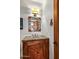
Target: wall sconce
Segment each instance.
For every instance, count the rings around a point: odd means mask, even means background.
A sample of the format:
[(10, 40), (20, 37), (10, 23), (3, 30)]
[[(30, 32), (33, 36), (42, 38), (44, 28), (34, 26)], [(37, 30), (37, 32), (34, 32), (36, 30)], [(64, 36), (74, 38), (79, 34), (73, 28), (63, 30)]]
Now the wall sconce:
[(53, 24), (52, 18), (50, 21), (50, 26), (54, 25)]
[(33, 13), (35, 17), (37, 13), (38, 15), (40, 10), (37, 8), (32, 8), (32, 15)]

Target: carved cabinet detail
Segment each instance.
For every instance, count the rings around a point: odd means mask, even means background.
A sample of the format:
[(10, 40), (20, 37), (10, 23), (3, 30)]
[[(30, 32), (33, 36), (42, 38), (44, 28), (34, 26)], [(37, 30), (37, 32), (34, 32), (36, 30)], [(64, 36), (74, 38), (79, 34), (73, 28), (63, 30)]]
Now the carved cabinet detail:
[(26, 40), (22, 41), (23, 43), (23, 59), (49, 59), (49, 39), (43, 39), (39, 40), (34, 40), (24, 41)]

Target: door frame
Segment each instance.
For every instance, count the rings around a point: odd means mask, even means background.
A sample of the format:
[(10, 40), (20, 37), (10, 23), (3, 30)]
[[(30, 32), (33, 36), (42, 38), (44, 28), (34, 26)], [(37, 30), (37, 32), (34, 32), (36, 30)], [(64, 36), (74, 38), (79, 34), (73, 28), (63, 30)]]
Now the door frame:
[(59, 0), (54, 0), (54, 59), (59, 59)]

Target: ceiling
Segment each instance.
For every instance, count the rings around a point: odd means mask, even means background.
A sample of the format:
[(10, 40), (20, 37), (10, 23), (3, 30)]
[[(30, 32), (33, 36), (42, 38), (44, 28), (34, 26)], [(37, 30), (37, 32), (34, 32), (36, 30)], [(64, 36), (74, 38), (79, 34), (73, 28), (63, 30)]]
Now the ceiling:
[(30, 10), (33, 8), (37, 8), (41, 9), (44, 8), (45, 10), (45, 12), (49, 10), (50, 12), (52, 9), (52, 0), (20, 0), (20, 6), (21, 10), (20, 8), (22, 14), (23, 13), (29, 13), (29, 9)]
[(41, 7), (45, 4), (45, 0), (20, 0), (21, 4), (20, 2), (22, 8), (23, 7), (28, 7), (26, 6), (33, 7)]

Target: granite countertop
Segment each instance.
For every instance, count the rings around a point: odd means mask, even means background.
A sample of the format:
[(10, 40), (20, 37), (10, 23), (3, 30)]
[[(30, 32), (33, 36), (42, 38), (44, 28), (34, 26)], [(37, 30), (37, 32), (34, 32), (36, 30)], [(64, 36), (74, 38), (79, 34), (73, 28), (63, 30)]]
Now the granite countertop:
[(45, 39), (50, 39), (48, 37), (41, 35), (43, 36), (32, 37), (34, 36), (25, 36), (23, 40), (34, 40)]

